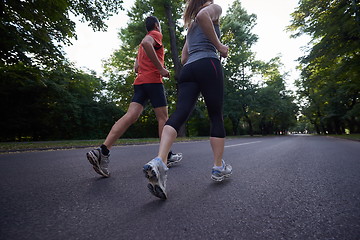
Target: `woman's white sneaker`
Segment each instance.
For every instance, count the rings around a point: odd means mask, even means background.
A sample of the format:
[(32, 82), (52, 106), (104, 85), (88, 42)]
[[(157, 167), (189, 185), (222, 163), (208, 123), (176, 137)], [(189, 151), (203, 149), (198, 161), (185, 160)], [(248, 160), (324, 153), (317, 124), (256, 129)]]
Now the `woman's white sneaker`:
[(147, 186), (150, 192), (155, 196), (162, 199), (167, 199), (166, 188), (167, 174), (168, 168), (163, 162), (160, 158), (154, 158), (146, 164), (144, 165), (143, 170), (144, 173), (149, 182)]
[(229, 178), (232, 173), (232, 169), (231, 165), (226, 164), (224, 160), (222, 160), (222, 167), (213, 167), (212, 170), (211, 179), (215, 181), (219, 181), (219, 182), (224, 180), (224, 178)]

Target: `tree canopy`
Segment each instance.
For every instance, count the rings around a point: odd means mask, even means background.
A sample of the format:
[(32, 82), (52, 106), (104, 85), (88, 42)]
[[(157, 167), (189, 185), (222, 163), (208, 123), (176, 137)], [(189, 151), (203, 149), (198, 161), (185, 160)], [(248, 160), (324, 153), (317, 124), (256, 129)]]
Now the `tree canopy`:
[[(254, 134), (275, 134), (284, 133), (289, 130), (291, 126), (295, 124), (295, 118), (297, 110), (292, 93), (285, 89), (286, 74), (279, 73), (282, 65), (278, 57), (266, 62), (257, 60), (255, 54), (251, 49), (259, 37), (251, 32), (256, 23), (256, 15), (248, 13), (241, 5), (241, 1), (235, 0), (225, 15), (221, 20), (222, 41), (229, 46), (230, 50), (228, 58), (223, 61), (225, 74), (225, 100), (224, 115), (230, 120), (231, 124), (228, 133), (236, 135), (241, 133)], [(254, 80), (259, 77), (260, 83)]]
[(63, 59), (63, 52), (60, 44), (70, 44), (70, 38), (76, 38), (74, 21), (69, 18), (70, 12), (76, 16), (81, 16), (82, 21), (87, 21), (94, 30), (106, 30), (106, 25), (104, 21), (109, 18), (112, 14), (116, 14), (121, 7), (122, 0), (97, 1), (69, 0), (47, 1), (43, 0), (29, 1), (14, 0), (10, 1), (0, 1), (1, 23), (0, 27), (2, 35), (0, 45), (1, 65), (15, 64), (19, 62), (29, 65), (34, 65), (42, 66), (57, 63)]
[(301, 77), (297, 82), (298, 92), (303, 99), (304, 104), (302, 112), (315, 127), (318, 133), (345, 133), (345, 128), (352, 132), (360, 132), (360, 67), (360, 21), (359, 2), (346, 0), (330, 1), (301, 0), (296, 10), (292, 15), (292, 23), (288, 28), (294, 32), (293, 37), (296, 37), (302, 34), (306, 34), (310, 35), (312, 39), (310, 48), (307, 55), (302, 57), (300, 61)]
[[(106, 30), (105, 20), (120, 10), (122, 1), (118, 0), (102, 1), (72, 1), (68, 0), (50, 1), (39, 0), (33, 1), (12, 0), (14, 1), (0, 1), (1, 20), (0, 57), (0, 106), (6, 117), (2, 118), (0, 125), (4, 130), (1, 134), (0, 140), (37, 140), (99, 137), (100, 133), (105, 134), (105, 127), (109, 128), (115, 115), (115, 105), (106, 100), (100, 93), (104, 87), (104, 81), (96, 77), (93, 72), (84, 72), (73, 67), (64, 56), (62, 48), (63, 44), (70, 44), (70, 38), (76, 38), (74, 21), (69, 17), (70, 13), (80, 17), (83, 21), (87, 21), (94, 30)], [(118, 109), (116, 113), (122, 113)], [(89, 134), (92, 129), (93, 134)]]
[[(178, 75), (182, 67), (179, 58), (185, 38), (181, 17), (185, 1), (153, 0), (135, 0), (132, 7), (127, 12), (129, 19), (127, 25), (117, 33), (122, 43), (104, 63), (104, 76), (98, 77), (94, 72), (77, 69), (64, 55), (62, 45), (71, 44), (70, 39), (76, 39), (74, 16), (88, 23), (93, 30), (106, 30), (105, 20), (122, 10), (122, 0), (96, 1), (87, 0), (31, 1), (1, 1), (1, 29), (2, 33), (0, 51), (0, 106), (7, 117), (0, 122), (2, 128), (1, 141), (30, 140), (104, 138), (114, 122), (125, 113), (132, 97), (135, 74), (133, 67), (139, 43), (146, 33), (144, 22), (145, 16), (154, 15), (158, 17), (162, 26), (165, 55), (165, 65), (172, 75), (169, 79), (164, 79), (170, 114), (174, 111), (176, 104)], [(282, 64), (279, 57), (264, 61), (257, 60), (252, 48), (259, 37), (251, 32), (256, 24), (256, 15), (248, 13), (242, 6), (240, 0), (234, 0), (232, 5), (221, 20), (222, 41), (230, 47), (229, 57), (222, 60), (225, 78), (225, 93), (224, 118), (227, 135), (252, 134), (280, 134), (289, 131), (295, 124), (298, 111), (293, 94), (285, 88), (287, 74), (281, 71)], [(205, 103), (201, 96), (187, 124), (185, 133), (190, 136), (203, 136), (209, 134), (209, 122)], [(157, 121), (149, 104), (138, 122), (127, 131), (124, 137), (157, 137)], [(319, 69), (320, 63), (311, 65), (304, 59), (315, 59), (316, 54), (303, 58), (303, 78), (308, 75), (314, 78), (311, 68), (315, 66), (317, 76), (326, 76), (328, 69)], [(342, 73), (340, 69), (352, 69), (356, 54), (351, 55), (349, 50), (345, 59), (352, 64), (342, 64), (336, 73), (340, 76), (356, 80), (357, 71)], [(320, 102), (323, 98), (318, 92), (304, 84), (300, 86), (303, 92), (317, 92), (310, 96)], [(326, 109), (326, 103), (318, 106), (310, 105), (304, 112), (319, 108)], [(300, 29), (305, 32), (304, 26), (294, 22), (293, 30)], [(344, 84), (344, 100), (348, 93), (349, 85)], [(345, 114), (355, 114), (356, 106)], [(333, 61), (331, 66), (340, 66), (339, 62)], [(321, 86), (322, 82), (318, 80), (316, 87)], [(348, 48), (354, 46), (350, 42)], [(333, 89), (339, 85), (332, 85)]]

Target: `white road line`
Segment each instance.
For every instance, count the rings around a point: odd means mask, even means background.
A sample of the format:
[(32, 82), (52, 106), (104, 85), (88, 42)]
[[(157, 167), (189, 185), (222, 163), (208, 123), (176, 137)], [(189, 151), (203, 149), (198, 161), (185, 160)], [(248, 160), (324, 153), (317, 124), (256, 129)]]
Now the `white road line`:
[(251, 142), (238, 144), (225, 146), (225, 148), (229, 147), (233, 147), (238, 146), (251, 144), (256, 143), (262, 142), (260, 141), (254, 141), (256, 142)]

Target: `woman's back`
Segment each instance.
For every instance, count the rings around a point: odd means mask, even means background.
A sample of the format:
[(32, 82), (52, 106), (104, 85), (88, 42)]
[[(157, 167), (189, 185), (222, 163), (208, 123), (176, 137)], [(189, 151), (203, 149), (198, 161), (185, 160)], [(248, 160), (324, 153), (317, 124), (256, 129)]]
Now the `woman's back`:
[[(187, 35), (188, 49), (189, 57), (187, 62), (185, 63), (187, 64), (203, 58), (218, 58), (217, 51), (215, 47), (211, 42), (206, 36), (198, 23), (196, 21), (191, 24), (191, 26), (188, 31)], [(215, 31), (218, 37), (220, 38), (220, 29), (218, 24), (214, 24)]]

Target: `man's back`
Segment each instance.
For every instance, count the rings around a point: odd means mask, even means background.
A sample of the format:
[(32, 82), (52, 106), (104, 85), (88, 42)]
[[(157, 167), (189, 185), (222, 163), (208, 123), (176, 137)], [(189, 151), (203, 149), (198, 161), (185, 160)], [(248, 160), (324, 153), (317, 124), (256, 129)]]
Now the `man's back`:
[[(139, 66), (138, 70), (138, 74), (134, 82), (134, 85), (138, 85), (148, 83), (163, 83), (162, 81), (162, 77), (159, 71), (147, 55), (143, 47), (140, 44), (138, 52), (137, 59)], [(153, 30), (147, 33), (147, 35), (153, 38), (156, 44), (155, 44), (154, 48), (157, 56), (161, 64), (164, 65), (164, 49), (162, 43), (162, 35), (159, 31)]]

